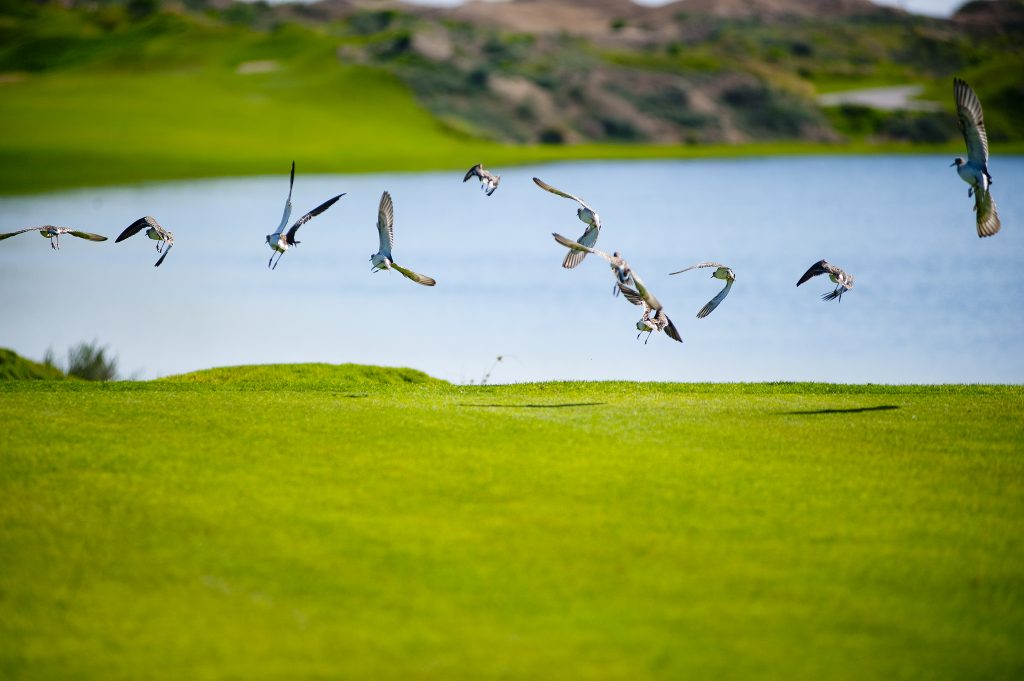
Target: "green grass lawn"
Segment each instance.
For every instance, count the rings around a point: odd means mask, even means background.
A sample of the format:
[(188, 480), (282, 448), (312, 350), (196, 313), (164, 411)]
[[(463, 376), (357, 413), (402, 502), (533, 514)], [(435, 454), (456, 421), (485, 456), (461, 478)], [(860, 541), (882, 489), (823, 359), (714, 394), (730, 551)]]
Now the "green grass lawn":
[(386, 679), (601, 678), (1012, 679), (1024, 672), (1024, 388), (1018, 387), (893, 387), (808, 384), (706, 385), (635, 383), (555, 383), (506, 386), (453, 386), (410, 370), (304, 365), (220, 370), (149, 382), (0, 381), (0, 677), (13, 679), (348, 678)]

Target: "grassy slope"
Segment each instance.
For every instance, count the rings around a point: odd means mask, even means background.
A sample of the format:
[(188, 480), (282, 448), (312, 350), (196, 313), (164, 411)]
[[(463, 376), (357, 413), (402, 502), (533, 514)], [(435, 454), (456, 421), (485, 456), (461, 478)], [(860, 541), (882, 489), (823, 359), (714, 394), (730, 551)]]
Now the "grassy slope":
[[(794, 143), (765, 144), (742, 147), (675, 147), (602, 145), (515, 147), (469, 138), (444, 127), (416, 103), (406, 86), (377, 68), (341, 64), (335, 56), (338, 41), (325, 32), (291, 26), (267, 34), (165, 14), (104, 37), (95, 35), (95, 27), (79, 27), (80, 15), (48, 8), (31, 38), (0, 51), (0, 64), (38, 63), (33, 69), (0, 76), (0, 195), (161, 179), (278, 173), (283, 160), (296, 159), (305, 172), (347, 172), (463, 168), (481, 160), (497, 165), (562, 159), (680, 157), (902, 150), (912, 148), (863, 145), (825, 146)], [(280, 68), (270, 73), (238, 74), (240, 63), (274, 59)], [(1000, 152), (1024, 149), (1019, 145)]]
[(1019, 387), (920, 387), (578, 383), (458, 388), (414, 372), (309, 365), (244, 368), (145, 383), (0, 382), (0, 556), (0, 676), (11, 678), (462, 678), (1020, 678), (1024, 655), (1024, 391)]
[(59, 380), (67, 378), (63, 372), (54, 367), (32, 361), (21, 357), (9, 349), (0, 348), (0, 380)]

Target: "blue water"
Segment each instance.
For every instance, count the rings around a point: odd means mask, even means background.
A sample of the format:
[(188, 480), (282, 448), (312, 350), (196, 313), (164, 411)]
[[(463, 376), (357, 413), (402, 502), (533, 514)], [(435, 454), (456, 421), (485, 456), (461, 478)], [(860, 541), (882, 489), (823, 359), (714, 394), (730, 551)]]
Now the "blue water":
[[(490, 382), (565, 379), (624, 379), (694, 381), (820, 380), (850, 382), (1024, 382), (1024, 314), (1015, 277), (1024, 267), (1024, 157), (996, 158), (991, 162), (1003, 231), (991, 239), (977, 239), (968, 191), (943, 156), (846, 157), (571, 163), (503, 169), (500, 189), (489, 199), (457, 172), (325, 176), (296, 173), (293, 218), (340, 191), (348, 195), (299, 231), (301, 246), (285, 254), (277, 271), (268, 272), (265, 236), (277, 226), (287, 189), (288, 158), (279, 176), (166, 183), (0, 199), (1, 231), (50, 222), (111, 236), (101, 245), (65, 236), (59, 253), (34, 233), (0, 242), (0, 281), (4, 294), (0, 344), (37, 360), (49, 346), (61, 356), (73, 342), (97, 339), (119, 355), (122, 372), (150, 378), (220, 365), (279, 362), (351, 362), (414, 367), (456, 382), (479, 381), (501, 355)], [(534, 175), (588, 200), (603, 216), (599, 248), (621, 251), (664, 305), (685, 340), (681, 346), (658, 334), (645, 346), (633, 330), (640, 310), (611, 295), (614, 278), (604, 262), (590, 256), (573, 272), (559, 267), (564, 251), (549, 236), (554, 230), (575, 238), (583, 232), (573, 203), (542, 191), (529, 180)], [(369, 255), (377, 250), (376, 208), (382, 189), (393, 193), (396, 215), (396, 261), (439, 280), (436, 288), (421, 287), (393, 272), (370, 273)], [(176, 235), (177, 244), (160, 269), (154, 243), (140, 235), (115, 246), (112, 239), (133, 220), (150, 213)], [(823, 277), (796, 288), (798, 276), (822, 257), (854, 274), (856, 287), (837, 304), (818, 298), (832, 287)], [(671, 277), (667, 274), (704, 259), (733, 266), (738, 278), (728, 299), (706, 320), (695, 314), (722, 286), (706, 269)]]

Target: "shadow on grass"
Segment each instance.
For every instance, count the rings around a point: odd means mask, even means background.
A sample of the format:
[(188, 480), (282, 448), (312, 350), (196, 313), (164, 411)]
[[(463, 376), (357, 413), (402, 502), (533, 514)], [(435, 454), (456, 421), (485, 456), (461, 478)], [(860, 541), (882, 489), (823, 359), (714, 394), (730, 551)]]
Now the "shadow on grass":
[(817, 410), (806, 410), (781, 412), (786, 415), (817, 415), (834, 414), (857, 413), (877, 411), (886, 411), (899, 409), (900, 407), (896, 405), (879, 405), (881, 406), (848, 408), (833, 408)]
[(526, 404), (487, 404), (465, 403), (460, 403), (460, 406), (476, 407), (483, 408), (525, 408), (548, 409), (577, 407), (598, 406), (606, 404), (605, 402), (581, 402), (579, 403), (567, 403), (545, 404), (528, 403)]

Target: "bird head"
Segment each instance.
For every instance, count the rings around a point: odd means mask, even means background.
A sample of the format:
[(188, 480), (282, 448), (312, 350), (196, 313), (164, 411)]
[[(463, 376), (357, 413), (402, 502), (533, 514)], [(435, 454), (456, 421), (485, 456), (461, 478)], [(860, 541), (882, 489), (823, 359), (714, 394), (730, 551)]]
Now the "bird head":
[(955, 166), (959, 168), (960, 166), (964, 165), (965, 161), (963, 158), (959, 157), (955, 158), (953, 162), (950, 167), (951, 167)]

